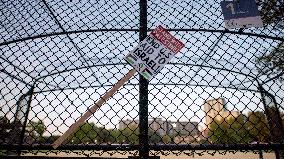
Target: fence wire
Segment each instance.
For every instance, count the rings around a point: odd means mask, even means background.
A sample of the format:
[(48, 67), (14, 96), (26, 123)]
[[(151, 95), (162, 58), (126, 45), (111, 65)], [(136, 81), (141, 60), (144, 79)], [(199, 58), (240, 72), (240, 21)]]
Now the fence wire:
[[(38, 154), (57, 155), (66, 154), (108, 157), (117, 155), (128, 156), (149, 156), (210, 155), (243, 152), (247, 155), (252, 152), (261, 156), (263, 151), (276, 151), (276, 158), (283, 158), (284, 114), (284, 88), (283, 83), (284, 71), (284, 41), (283, 0), (258, 0), (257, 4), (265, 27), (257, 28), (225, 29), (221, 10), (220, 1), (169, 1), (165, 0), (117, 1), (42, 0), (34, 1), (22, 0), (18, 1), (0, 0), (0, 7), (0, 75), (0, 155), (20, 154), (31, 155)], [(121, 78), (132, 68), (122, 58), (140, 42), (138, 41), (159, 25), (163, 25), (171, 34), (185, 43), (185, 47), (148, 84), (137, 73), (120, 89), (55, 151), (51, 145), (57, 139)], [(148, 7), (143, 12), (143, 6)]]

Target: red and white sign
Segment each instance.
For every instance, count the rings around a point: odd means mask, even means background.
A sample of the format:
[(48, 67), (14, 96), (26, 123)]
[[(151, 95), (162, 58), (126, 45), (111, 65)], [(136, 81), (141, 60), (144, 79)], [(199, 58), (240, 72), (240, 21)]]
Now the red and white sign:
[(165, 29), (161, 26), (158, 26), (155, 30), (150, 33), (152, 35), (158, 40), (165, 46), (176, 54), (177, 53), (185, 46), (181, 41), (177, 39), (173, 36)]
[(173, 36), (165, 29), (161, 26), (158, 26), (155, 30), (151, 32), (149, 36), (148, 36), (136, 47), (126, 56), (125, 55), (125, 60), (135, 68), (137, 72), (138, 72), (142, 75), (148, 80), (149, 80), (161, 70), (174, 56), (177, 53), (184, 47), (184, 44)]

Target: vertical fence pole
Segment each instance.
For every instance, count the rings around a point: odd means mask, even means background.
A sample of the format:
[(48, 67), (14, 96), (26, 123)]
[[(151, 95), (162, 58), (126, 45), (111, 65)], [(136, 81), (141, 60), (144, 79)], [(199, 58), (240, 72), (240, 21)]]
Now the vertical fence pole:
[[(148, 82), (143, 76), (139, 75), (139, 146), (139, 156), (142, 158), (147, 158), (149, 157), (148, 128)], [(139, 37), (139, 41), (141, 41), (145, 39), (147, 35), (147, 0), (140, 0), (139, 4), (140, 8), (140, 22)]]
[[(276, 139), (275, 140), (282, 143), (284, 142), (284, 131), (282, 123), (282, 118), (281, 120), (280, 112), (278, 107), (277, 102), (275, 98), (271, 93), (267, 92), (267, 96), (272, 99), (272, 102), (274, 106), (274, 108), (270, 108), (269, 111), (270, 116), (274, 117), (273, 118), (274, 123), (274, 127), (272, 131), (274, 132), (273, 135)], [(277, 150), (276, 153), (277, 151), (276, 155), (277, 155), (279, 159), (284, 159), (284, 150)]]
[(25, 113), (24, 120), (22, 127), (22, 131), (20, 137), (20, 146), (18, 151), (18, 155), (20, 155), (21, 147), (23, 144), (24, 143), (25, 131), (28, 119), (29, 112), (31, 105), (32, 98), (34, 89), (34, 84), (31, 89), (30, 89), (26, 95), (26, 96), (30, 96), (29, 97), (27, 104), (27, 108)]
[(263, 152), (260, 148), (259, 153), (259, 159), (264, 159), (263, 156)]
[(22, 155), (21, 154), (21, 146), (22, 146), (24, 142), (25, 134), (26, 126), (28, 122), (29, 111), (31, 106), (34, 89), (34, 86), (32, 86), (32, 88), (27, 92), (29, 93), (25, 94), (25, 98), (26, 96), (30, 96), (29, 97), (27, 104), (27, 108), (24, 114), (25, 115), (24, 117), (24, 121), (22, 127), (22, 131), (20, 135), (20, 145), (17, 151), (18, 152), (18, 156)]
[[(274, 96), (268, 92), (260, 85), (259, 84), (259, 88), (265, 111), (266, 117), (267, 115), (268, 124), (270, 132), (271, 138), (272, 138), (272, 142), (281, 142), (281, 144), (284, 140), (283, 139), (284, 132), (281, 119), (277, 105), (277, 103)], [(280, 150), (276, 149), (275, 151), (276, 159), (284, 159), (284, 154), (283, 150)], [(275, 108), (271, 107), (268, 106), (268, 103), (265, 97), (269, 97), (270, 98), (272, 103), (274, 104)]]

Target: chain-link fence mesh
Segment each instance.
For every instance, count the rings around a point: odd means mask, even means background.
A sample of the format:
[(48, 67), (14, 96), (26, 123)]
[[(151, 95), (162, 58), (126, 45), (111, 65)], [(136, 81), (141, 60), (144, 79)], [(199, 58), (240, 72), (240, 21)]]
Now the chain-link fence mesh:
[[(69, 0), (15, 1), (1, 0), (0, 5), (0, 48), (1, 53), (0, 60), (0, 97), (1, 136), (0, 153), (6, 156), (11, 149), (30, 155), (37, 153), (50, 154), (72, 154), (90, 156), (107, 154), (107, 156), (119, 155), (126, 156), (133, 156), (145, 151), (155, 156), (182, 155), (201, 155), (228, 154), (230, 150), (246, 151), (245, 155), (251, 155), (249, 150), (272, 150), (276, 152), (276, 159), (282, 156), (284, 129), (283, 106), (284, 102), (283, 71), (284, 45), (283, 0), (268, 1), (264, 0), (257, 1), (264, 25), (260, 28), (232, 29), (225, 29), (220, 5), (220, 1), (189, 1), (185, 0), (173, 1), (145, 1), (89, 1)], [(137, 73), (120, 89), (56, 150), (50, 146), (59, 137), (120, 79), (130, 70), (130, 66), (122, 58), (137, 45), (142, 36), (156, 27), (161, 24), (185, 44), (185, 48), (172, 59), (149, 83), (141, 81)], [(143, 12), (142, 5), (148, 8)], [(146, 130), (148, 137), (142, 134)], [(148, 103), (141, 108), (141, 103)], [(142, 25), (148, 27), (144, 31)], [(141, 98), (147, 95), (147, 99)]]

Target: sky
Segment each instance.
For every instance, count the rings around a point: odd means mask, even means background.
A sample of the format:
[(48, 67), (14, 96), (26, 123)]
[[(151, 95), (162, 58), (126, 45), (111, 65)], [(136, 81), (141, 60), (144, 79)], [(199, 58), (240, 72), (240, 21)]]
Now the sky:
[[(48, 130), (47, 135), (63, 133), (73, 123), (109, 89), (109, 85), (113, 85), (132, 68), (124, 62), (123, 57), (139, 43), (139, 32), (131, 31), (89, 32), (78, 33), (68, 35), (77, 46), (77, 50), (66, 35), (58, 35), (28, 40), (7, 45), (1, 45), (2, 42), (38, 35), (63, 31), (56, 23), (42, 2), (14, 1), (2, 1), (0, 7), (0, 19), (1, 23), (0, 32), (0, 50), (1, 54), (0, 63), (0, 69), (4, 69), (30, 84), (37, 80), (28, 120), (44, 120)], [(168, 120), (196, 121), (204, 124), (204, 116), (203, 105), (206, 100), (222, 97), (227, 101), (227, 110), (239, 110), (245, 114), (250, 111), (263, 109), (259, 93), (256, 93), (257, 83), (247, 75), (256, 76), (258, 72), (255, 63), (255, 57), (267, 53), (280, 42), (279, 41), (253, 36), (215, 33), (199, 31), (181, 32), (171, 31), (170, 33), (185, 43), (185, 47), (155, 78), (150, 81), (149, 92), (149, 117), (161, 117)], [(139, 3), (135, 1), (74, 1), (51, 1), (47, 2), (66, 31), (107, 28), (139, 29)], [(169, 28), (178, 28), (224, 30), (224, 24), (219, 1), (195, 1), (179, 0), (177, 1), (148, 1), (148, 28), (152, 29), (159, 25)], [(88, 121), (107, 128), (114, 128), (121, 119), (138, 119), (138, 76), (137, 74), (122, 88), (98, 111)], [(30, 87), (0, 72), (1, 76), (0, 90), (1, 92), (0, 105), (3, 114), (7, 113), (11, 117), (15, 109), (16, 100), (27, 91)], [(264, 87), (276, 96), (277, 101), (283, 106), (283, 87), (278, 81), (272, 81)], [(245, 32), (282, 37), (284, 33), (268, 27), (245, 29)], [(213, 50), (209, 51), (219, 38), (220, 40)], [(263, 76), (258, 79), (263, 82), (267, 77)], [(246, 89), (250, 91), (231, 89), (231, 88)], [(66, 70), (71, 70), (63, 73), (57, 73)], [(11, 66), (11, 62), (15, 67)], [(203, 65), (202, 69), (199, 65)]]

